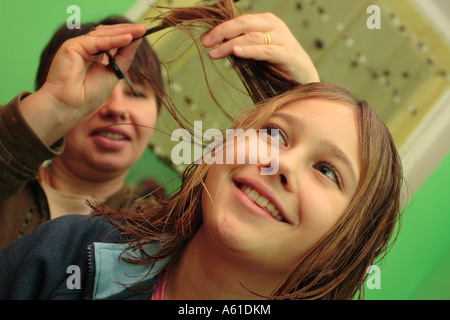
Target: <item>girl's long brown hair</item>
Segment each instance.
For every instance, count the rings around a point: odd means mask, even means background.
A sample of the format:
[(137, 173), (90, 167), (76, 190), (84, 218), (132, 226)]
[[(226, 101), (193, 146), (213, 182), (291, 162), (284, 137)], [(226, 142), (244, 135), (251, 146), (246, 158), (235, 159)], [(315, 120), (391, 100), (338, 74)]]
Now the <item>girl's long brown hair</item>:
[[(402, 176), (400, 160), (391, 135), (368, 104), (360, 101), (347, 89), (339, 85), (327, 83), (316, 83), (301, 85), (278, 71), (271, 65), (265, 62), (240, 59), (233, 56), (232, 61), (255, 102), (255, 106), (247, 108), (236, 117), (232, 127), (246, 129), (260, 129), (274, 112), (288, 103), (304, 99), (318, 98), (344, 102), (355, 107), (358, 125), (361, 157), (361, 177), (355, 194), (348, 208), (336, 225), (299, 262), (297, 266), (271, 294), (270, 299), (352, 299), (358, 291), (362, 291), (368, 267), (388, 249), (400, 213), (400, 191)], [(183, 249), (202, 224), (202, 194), (205, 190), (204, 180), (208, 172), (209, 165), (202, 163), (190, 165), (183, 173), (181, 187), (166, 199), (158, 199), (150, 206), (139, 209), (115, 211), (101, 205), (97, 207), (97, 215), (105, 216), (128, 238), (132, 249), (145, 253), (144, 245), (156, 242), (160, 249), (156, 254), (137, 259), (130, 257), (126, 261), (141, 264), (150, 264), (172, 255), (171, 264), (182, 254)], [(201, 23), (211, 27), (235, 16), (232, 0), (219, 2), (214, 6), (201, 6), (174, 10), (160, 17), (164, 23), (183, 24), (188, 25)], [(331, 249), (332, 257), (327, 256)]]

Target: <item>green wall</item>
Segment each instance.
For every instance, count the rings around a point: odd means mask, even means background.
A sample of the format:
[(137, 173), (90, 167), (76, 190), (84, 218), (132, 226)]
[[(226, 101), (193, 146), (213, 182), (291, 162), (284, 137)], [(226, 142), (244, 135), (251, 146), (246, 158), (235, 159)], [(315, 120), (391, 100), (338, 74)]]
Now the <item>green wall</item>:
[(69, 18), (70, 14), (66, 13), (68, 6), (75, 4), (80, 7), (82, 21), (98, 20), (110, 14), (123, 14), (136, 0), (95, 0), (40, 0), (36, 1), (30, 0), (3, 0), (0, 5), (0, 21), (1, 25), (0, 32), (1, 49), (0, 54), (1, 82), (0, 103), (6, 103), (19, 92), (24, 90), (32, 91), (34, 87), (34, 80), (41, 51), (56, 29)]
[[(381, 266), (381, 289), (366, 290), (366, 299), (450, 299), (450, 233), (450, 199), (449, 195), (450, 185), (450, 155), (448, 155), (418, 191), (404, 213), (402, 227), (397, 242)], [(0, 104), (6, 103), (18, 93), (25, 90), (32, 91), (40, 52), (58, 25), (65, 22), (69, 15), (65, 12), (69, 5), (76, 4), (80, 7), (82, 21), (98, 20), (110, 14), (123, 14), (136, 0), (38, 0), (7, 0), (0, 3), (0, 39), (2, 46), (0, 53)], [(159, 183), (163, 183), (176, 174), (165, 166), (151, 151), (147, 151), (142, 159), (133, 169), (128, 179), (132, 183), (138, 181), (142, 175), (154, 177)]]
[(366, 299), (450, 299), (450, 199), (449, 195), (450, 185), (450, 152), (438, 167), (416, 193), (404, 212), (402, 223), (397, 241), (381, 266), (381, 289), (366, 290)]

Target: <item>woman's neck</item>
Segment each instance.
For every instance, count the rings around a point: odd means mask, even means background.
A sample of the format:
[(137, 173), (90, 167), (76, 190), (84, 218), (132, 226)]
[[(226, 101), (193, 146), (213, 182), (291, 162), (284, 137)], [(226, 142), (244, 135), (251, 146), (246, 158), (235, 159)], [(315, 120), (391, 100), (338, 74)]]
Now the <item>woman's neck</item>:
[(84, 178), (76, 174), (60, 163), (57, 162), (52, 164), (50, 168), (41, 168), (40, 172), (42, 178), (48, 185), (57, 190), (64, 193), (86, 195), (94, 197), (101, 200), (107, 200), (116, 193), (123, 187), (125, 177), (121, 176), (102, 179), (97, 179), (94, 181)]
[(173, 300), (201, 300), (205, 299), (212, 300), (232, 300), (261, 299), (264, 298), (254, 294), (251, 291), (255, 292), (261, 295), (268, 296), (278, 282), (270, 281), (268, 277), (262, 274), (253, 268), (248, 268), (243, 264), (228, 258), (202, 238), (201, 228), (187, 246), (179, 260), (168, 270), (167, 282), (165, 288), (165, 294), (164, 299)]

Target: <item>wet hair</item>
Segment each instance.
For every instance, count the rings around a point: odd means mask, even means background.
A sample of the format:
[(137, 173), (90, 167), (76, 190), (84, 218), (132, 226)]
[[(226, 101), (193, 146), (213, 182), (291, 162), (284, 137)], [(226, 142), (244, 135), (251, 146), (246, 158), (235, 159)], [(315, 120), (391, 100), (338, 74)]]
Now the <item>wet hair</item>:
[[(338, 84), (326, 83), (300, 84), (278, 71), (274, 71), (274, 67), (266, 62), (241, 59), (232, 56), (233, 66), (237, 70), (255, 102), (254, 106), (244, 109), (234, 120), (232, 128), (260, 129), (275, 111), (292, 102), (308, 99), (322, 99), (341, 102), (354, 107), (358, 129), (361, 173), (356, 191), (348, 207), (335, 225), (304, 257), (299, 257), (298, 264), (273, 291), (268, 299), (353, 299), (359, 291), (359, 298), (363, 298), (363, 285), (367, 275), (367, 268), (386, 253), (390, 246), (401, 211), (400, 192), (403, 177), (400, 159), (391, 134), (368, 103), (361, 101), (348, 89)], [(125, 261), (141, 264), (150, 263), (172, 256), (171, 263), (175, 263), (185, 247), (202, 224), (202, 193), (208, 191), (204, 182), (210, 166), (204, 162), (199, 164), (193, 163), (182, 174), (182, 182), (178, 190), (168, 197), (138, 211), (132, 210), (114, 211), (100, 204), (95, 214), (104, 216), (129, 238), (130, 247), (140, 251), (144, 245), (157, 241), (160, 247), (157, 253), (136, 259), (130, 258)], [(210, 27), (234, 15), (231, 1), (220, 1), (213, 7), (198, 7), (179, 9), (171, 11), (180, 19), (205, 23)], [(170, 12), (165, 19), (170, 19)], [(199, 17), (202, 12), (206, 15)]]
[[(66, 40), (86, 34), (98, 25), (110, 25), (124, 23), (130, 23), (129, 19), (119, 16), (110, 16), (96, 23), (86, 23), (81, 25), (80, 29), (68, 29), (66, 24), (61, 25), (54, 34), (44, 49), (41, 54), (40, 61), (35, 81), (35, 89), (37, 90), (45, 83), (50, 66), (55, 55), (58, 49)], [(156, 54), (147, 41), (142, 41), (137, 50), (128, 72), (132, 82), (141, 84), (149, 87), (153, 89), (158, 102), (159, 107), (161, 103), (161, 96), (160, 92), (163, 91), (163, 82), (160, 63)]]

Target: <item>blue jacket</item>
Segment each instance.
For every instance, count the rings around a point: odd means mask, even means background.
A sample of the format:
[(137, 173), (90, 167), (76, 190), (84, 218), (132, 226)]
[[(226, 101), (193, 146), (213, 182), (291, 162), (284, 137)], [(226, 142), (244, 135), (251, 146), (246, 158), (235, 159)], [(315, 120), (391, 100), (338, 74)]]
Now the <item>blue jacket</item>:
[[(119, 257), (125, 257), (130, 253), (126, 250), (128, 246), (112, 224), (104, 219), (80, 215), (68, 215), (47, 222), (41, 225), (29, 234), (11, 244), (0, 252), (0, 299), (63, 299), (67, 300), (80, 299), (151, 299), (152, 289), (159, 273), (165, 265), (166, 261), (150, 265), (136, 265), (125, 262)], [(146, 252), (151, 252), (152, 247), (145, 248)], [(132, 252), (134, 256), (140, 253)]]

